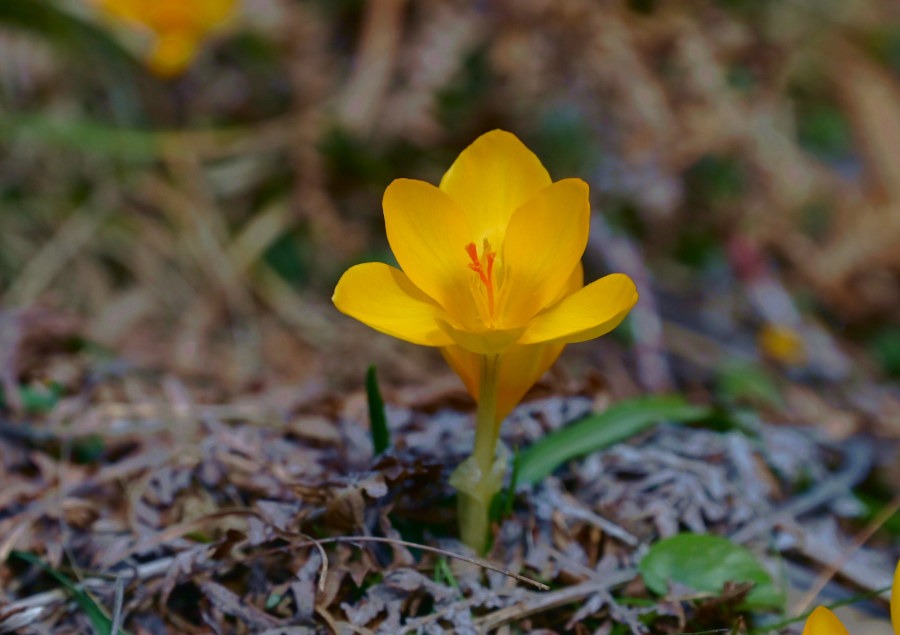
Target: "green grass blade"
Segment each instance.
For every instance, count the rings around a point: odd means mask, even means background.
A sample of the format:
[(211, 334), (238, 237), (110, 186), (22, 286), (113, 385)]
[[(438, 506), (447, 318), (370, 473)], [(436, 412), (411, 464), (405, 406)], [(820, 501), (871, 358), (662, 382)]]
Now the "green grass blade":
[(0, 113), (0, 139), (26, 141), (33, 144), (42, 144), (55, 148), (88, 153), (129, 161), (148, 162), (158, 158), (163, 148), (164, 137), (158, 133), (130, 128), (125, 128), (108, 125), (81, 118), (56, 118), (38, 114), (20, 114)]
[(458, 590), (460, 589), (459, 583), (454, 575), (446, 557), (443, 556), (438, 558), (435, 565), (434, 578), (435, 581), (441, 583), (445, 583), (446, 585)]
[[(95, 632), (99, 635), (112, 635), (112, 621), (101, 606), (88, 594), (69, 578), (31, 553), (19, 551), (12, 551), (10, 555), (35, 566), (39, 567), (56, 580), (73, 598), (80, 608), (87, 616), (92, 625)], [(127, 635), (126, 631), (117, 629), (122, 635)]]
[(374, 453), (377, 457), (390, 447), (390, 438), (384, 404), (379, 388), (375, 366), (371, 365), (367, 370), (366, 377), (366, 388), (371, 431)]
[(521, 452), (519, 456), (518, 482), (536, 484), (568, 460), (605, 448), (629, 438), (665, 420), (684, 422), (698, 420), (709, 416), (711, 412), (708, 408), (691, 405), (678, 396), (665, 396), (653, 395), (638, 398), (617, 404), (602, 413), (590, 416), (546, 436)]
[(517, 447), (512, 460), (512, 473), (510, 479), (509, 485), (495, 494), (491, 501), (489, 516), (492, 522), (502, 522), (504, 518), (510, 517), (512, 514), (515, 498), (517, 486), (519, 482), (519, 451)]

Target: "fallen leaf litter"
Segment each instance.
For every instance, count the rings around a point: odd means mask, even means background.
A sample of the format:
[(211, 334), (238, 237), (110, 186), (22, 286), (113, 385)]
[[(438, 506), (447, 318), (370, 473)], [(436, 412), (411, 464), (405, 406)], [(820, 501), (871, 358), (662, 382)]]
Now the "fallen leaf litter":
[[(513, 513), (500, 524), (489, 560), (500, 572), (411, 547), (413, 542), (472, 558), (453, 536), (453, 509), (447, 475), (471, 445), (470, 414), (444, 409), (432, 414), (391, 405), (388, 416), (395, 447), (374, 461), (364, 420), (329, 414), (327, 397), (312, 408), (316, 414), (271, 413), (242, 418), (253, 409), (252, 401), (233, 412), (221, 406), (184, 403), (180, 409), (121, 407), (110, 423), (115, 430), (101, 466), (77, 465), (66, 460), (86, 432), (99, 425), (88, 401), (81, 400), (82, 418), (31, 439), (3, 433), (0, 442), (5, 487), (0, 523), (2, 556), (14, 549), (38, 553), (54, 567), (73, 568), (102, 607), (115, 607), (117, 587), (125, 586), (120, 611), (149, 632), (164, 608), (169, 620), (186, 625), (234, 623), (239, 632), (318, 632), (327, 626), (338, 632), (481, 632), (515, 622), (526, 628), (570, 628), (593, 615), (644, 633), (640, 608), (619, 604), (613, 592), (636, 583), (635, 563), (651, 542), (684, 530), (726, 535), (762, 554), (774, 544), (788, 559), (816, 559), (810, 548), (828, 529), (817, 512), (852, 513), (846, 493), (869, 473), (871, 451), (857, 439), (836, 448), (815, 438), (814, 430), (758, 423), (748, 434), (665, 424), (630, 441), (574, 461), (538, 485), (519, 487)], [(17, 578), (5, 569), (0, 625), (5, 631), (40, 624), (57, 632), (79, 632), (86, 620), (62, 590), (46, 591), (30, 578)], [(523, 446), (591, 411), (592, 400), (584, 397), (554, 397), (526, 403), (511, 416), (502, 436), (508, 447)], [(876, 589), (882, 575), (873, 554), (864, 548), (851, 558), (848, 569), (862, 588)], [(555, 587), (543, 592), (516, 580), (503, 570)], [(65, 451), (54, 457), (39, 446), (52, 437)], [(428, 528), (407, 543), (403, 532), (415, 526)], [(178, 429), (189, 419), (195, 443)], [(799, 494), (795, 490), (802, 480), (815, 485)], [(314, 422), (310, 434), (303, 433), (304, 421)], [(321, 434), (326, 420), (333, 430)], [(453, 573), (435, 576), (435, 568)]]

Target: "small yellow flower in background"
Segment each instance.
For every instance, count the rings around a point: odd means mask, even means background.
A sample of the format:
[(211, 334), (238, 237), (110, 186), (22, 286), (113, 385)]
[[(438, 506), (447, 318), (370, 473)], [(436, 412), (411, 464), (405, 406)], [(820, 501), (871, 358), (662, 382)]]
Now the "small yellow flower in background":
[(461, 153), (437, 186), (417, 180), (399, 179), (388, 185), (383, 202), (387, 238), (400, 269), (379, 262), (352, 266), (339, 280), (332, 299), (339, 310), (379, 331), (418, 344), (437, 347), (478, 403), (474, 456), (458, 470), (451, 482), (464, 494), (484, 506), (484, 517), (476, 521), (465, 520), (473, 509), (461, 510), (464, 541), (483, 551), (487, 503), (500, 486), (505, 463), (494, 463), (500, 422), (556, 360), (566, 344), (590, 340), (613, 330), (624, 318), (639, 298), (634, 284), (625, 274), (612, 274), (584, 286), (581, 259), (588, 240), (590, 213), (587, 184), (577, 178), (553, 182), (538, 158), (512, 134), (497, 130), (484, 134)]
[[(805, 625), (802, 635), (849, 635), (848, 631), (838, 617), (828, 608), (819, 605), (810, 615)], [(893, 629), (896, 635), (900, 635), (900, 561), (895, 570), (891, 594), (890, 612)]]
[(819, 605), (810, 615), (804, 627), (803, 635), (850, 635), (838, 617), (829, 609)]
[(766, 324), (757, 334), (757, 343), (759, 347), (766, 356), (785, 365), (796, 366), (805, 363), (807, 355), (806, 345), (800, 333), (795, 329), (789, 326), (777, 324)]
[(183, 73), (196, 56), (204, 40), (214, 31), (230, 19), (236, 12), (238, 0), (99, 0), (100, 9), (111, 17), (151, 31), (152, 45), (145, 58), (146, 64), (156, 74), (163, 77), (170, 77)]

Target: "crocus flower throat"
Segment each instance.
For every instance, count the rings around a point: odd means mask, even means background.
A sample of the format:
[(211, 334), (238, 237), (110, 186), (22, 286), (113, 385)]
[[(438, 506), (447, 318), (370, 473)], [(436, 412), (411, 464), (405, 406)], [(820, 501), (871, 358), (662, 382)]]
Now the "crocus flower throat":
[(495, 307), (495, 284), (493, 274), (496, 252), (492, 251), (490, 244), (486, 238), (483, 241), (482, 255), (479, 256), (475, 243), (470, 243), (464, 248), (472, 261), (468, 266), (478, 275), (486, 300), (487, 312), (484, 321), (490, 325), (494, 325)]

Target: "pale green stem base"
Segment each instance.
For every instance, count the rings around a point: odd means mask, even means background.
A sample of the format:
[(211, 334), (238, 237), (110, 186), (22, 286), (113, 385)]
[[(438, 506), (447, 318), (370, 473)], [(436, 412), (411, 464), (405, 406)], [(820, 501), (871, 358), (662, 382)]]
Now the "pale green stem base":
[(500, 425), (496, 418), (498, 389), (499, 355), (484, 355), (482, 359), (475, 429), (475, 442), (472, 455), (456, 468), (449, 482), (458, 490), (458, 508), (461, 539), (480, 555), (485, 552), (488, 544), (489, 522), (489, 506), (494, 495), (501, 489), (507, 461), (505, 454), (495, 458)]

